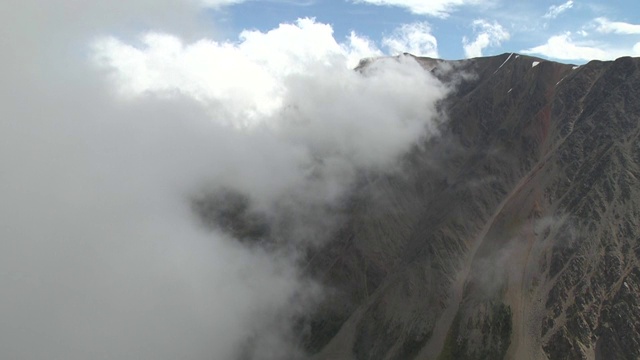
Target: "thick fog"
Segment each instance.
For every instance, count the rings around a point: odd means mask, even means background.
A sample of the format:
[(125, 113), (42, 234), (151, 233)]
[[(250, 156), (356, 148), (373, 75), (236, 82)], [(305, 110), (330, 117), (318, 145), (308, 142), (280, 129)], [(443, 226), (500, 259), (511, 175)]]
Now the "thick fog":
[[(0, 4), (0, 77), (0, 290), (0, 359), (232, 359), (242, 355), (258, 359), (277, 359), (296, 351), (289, 342), (290, 317), (310, 309), (322, 295), (322, 288), (300, 274), (298, 257), (311, 242), (326, 241), (327, 228), (335, 226), (329, 208), (340, 202), (360, 171), (394, 172), (399, 157), (415, 143), (433, 134), (437, 121), (436, 102), (444, 96), (447, 89), (409, 57), (377, 61), (361, 72), (352, 70), (360, 57), (382, 54), (373, 43), (354, 34), (344, 41), (334, 39), (330, 26), (306, 18), (265, 33), (245, 30), (234, 42), (220, 41), (220, 29), (203, 21), (203, 4), (214, 9), (231, 1), (126, 1), (94, 2), (34, 0)], [(237, 192), (248, 198), (253, 211), (276, 223), (285, 214), (294, 225), (275, 246), (246, 245), (219, 229), (204, 226), (192, 207), (196, 197), (225, 190)]]

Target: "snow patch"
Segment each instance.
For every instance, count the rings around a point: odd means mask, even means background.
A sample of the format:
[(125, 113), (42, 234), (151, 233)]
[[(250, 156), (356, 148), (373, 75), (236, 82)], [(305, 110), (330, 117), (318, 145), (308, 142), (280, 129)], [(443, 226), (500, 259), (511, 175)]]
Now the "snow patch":
[(536, 66), (541, 62), (537, 61), (534, 61), (532, 64), (532, 68)]
[(577, 66), (573, 66), (572, 69), (573, 70), (575, 70), (579, 68), (581, 66), (575, 65)]
[(494, 74), (507, 63), (507, 62), (514, 54), (515, 53), (511, 53), (507, 59), (495, 70), (497, 71), (494, 71)]
[(567, 76), (564, 76), (563, 78), (559, 80), (556, 84), (556, 86), (560, 84)]
[(509, 93), (514, 89), (512, 88), (508, 90), (508, 94)]

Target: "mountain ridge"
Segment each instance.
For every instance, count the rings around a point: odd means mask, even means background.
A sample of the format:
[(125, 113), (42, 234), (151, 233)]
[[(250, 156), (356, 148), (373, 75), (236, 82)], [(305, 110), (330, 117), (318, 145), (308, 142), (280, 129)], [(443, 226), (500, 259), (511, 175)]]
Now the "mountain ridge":
[[(640, 150), (637, 141), (640, 97), (639, 59), (622, 58), (609, 62), (593, 61), (579, 67), (527, 56), (507, 53), (493, 57), (454, 61), (415, 57), (416, 61), (455, 89), (441, 105), (448, 118), (443, 124), (442, 134), (407, 156), (403, 176), (382, 176), (365, 186), (340, 236), (312, 259), (310, 265), (338, 295), (330, 296), (312, 318), (306, 344), (319, 353), (313, 358), (370, 359), (574, 359), (637, 358), (639, 349), (638, 311), (627, 306), (624, 315), (637, 321), (630, 324), (613, 321), (610, 311), (638, 302), (638, 292), (617, 293), (638, 283), (637, 255), (631, 250), (638, 247), (637, 215), (639, 207), (634, 185), (638, 185)], [(610, 241), (611, 227), (604, 219), (616, 221), (626, 234), (620, 241)], [(602, 278), (597, 270), (613, 267), (620, 270)], [(366, 198), (373, 193), (378, 199), (375, 204)], [(621, 177), (606, 176), (605, 169)]]

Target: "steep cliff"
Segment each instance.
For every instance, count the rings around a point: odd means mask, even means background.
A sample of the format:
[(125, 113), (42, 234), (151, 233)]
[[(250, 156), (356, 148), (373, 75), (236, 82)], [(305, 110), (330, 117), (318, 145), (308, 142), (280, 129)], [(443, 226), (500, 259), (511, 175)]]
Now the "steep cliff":
[(393, 175), (363, 176), (347, 206), (348, 218), (333, 241), (309, 254), (307, 272), (332, 290), (315, 312), (301, 321), (303, 346), (318, 359), (635, 359), (640, 357), (640, 94), (640, 59), (623, 58), (610, 62), (593, 61), (580, 67), (514, 54), (457, 61), (416, 58), (425, 68), (452, 86), (452, 93), (440, 106), (445, 117), (440, 135), (418, 146), (403, 159), (403, 170)]

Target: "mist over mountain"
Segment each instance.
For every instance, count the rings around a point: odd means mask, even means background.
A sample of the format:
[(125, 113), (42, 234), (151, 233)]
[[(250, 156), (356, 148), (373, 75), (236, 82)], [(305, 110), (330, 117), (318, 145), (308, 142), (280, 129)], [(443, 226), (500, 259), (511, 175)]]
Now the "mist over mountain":
[[(305, 357), (307, 352), (298, 343), (296, 323), (322, 300), (326, 289), (303, 269), (308, 251), (326, 244), (347, 217), (343, 209), (346, 196), (365, 173), (395, 173), (399, 158), (417, 142), (435, 135), (441, 117), (437, 105), (450, 89), (411, 58), (381, 60), (360, 73), (348, 67), (365, 44), (354, 37), (345, 44), (333, 39), (331, 27), (308, 18), (267, 32), (247, 31), (237, 43), (151, 33), (134, 42), (130, 19), (143, 17), (151, 25), (165, 29), (203, 27), (189, 16), (200, 10), (199, 4), (141, 2), (77, 3), (63, 0), (50, 2), (33, 1), (0, 5), (2, 44), (5, 50), (0, 69), (0, 199), (0, 287), (3, 295), (0, 307), (0, 359), (215, 359)], [(69, 19), (71, 7), (78, 10), (78, 21)], [(247, 225), (237, 226), (237, 218), (243, 218)]]
[[(228, 40), (205, 19), (206, 12), (237, 1), (124, 1), (94, 2), (28, 0), (0, 3), (0, 165), (0, 359), (257, 359), (631, 359), (639, 357), (637, 180), (638, 174), (638, 58), (573, 66), (515, 54), (451, 61), (405, 55), (385, 56), (373, 41), (354, 32), (342, 41), (334, 36), (332, 26), (307, 17), (266, 30), (244, 29), (235, 40)], [(433, 52), (438, 48), (427, 22), (401, 27), (384, 38), (383, 46)], [(463, 40), (478, 52), (485, 48), (480, 40)]]
[(638, 197), (640, 93), (639, 59), (627, 57), (608, 62), (593, 61), (581, 67), (512, 54), (458, 61), (415, 58), (424, 68), (455, 89), (440, 103), (448, 119), (439, 129), (439, 136), (430, 138), (406, 154), (399, 173), (368, 177), (352, 192), (345, 222), (331, 243), (309, 255), (307, 271), (332, 290), (313, 315), (303, 320), (303, 345), (319, 359), (636, 359), (640, 354), (639, 318)]
[[(421, 140), (403, 154), (393, 172), (360, 171), (340, 200), (331, 206), (332, 224), (330, 234), (305, 251), (299, 262), (304, 278), (313, 279), (322, 290), (314, 306), (289, 318), (294, 333), (289, 341), (301, 351), (286, 358), (337, 359), (634, 359), (639, 356), (638, 315), (638, 194), (638, 121), (640, 113), (638, 59), (628, 57), (609, 62), (593, 61), (579, 67), (511, 53), (498, 56), (455, 61), (403, 56), (420, 64), (450, 91), (438, 103), (441, 120), (434, 135)], [(214, 228), (223, 228), (245, 243), (268, 243), (284, 238), (281, 227), (297, 217), (293, 216), (279, 224), (251, 212), (247, 197), (224, 193), (198, 201), (199, 214)], [(272, 358), (252, 348), (251, 340), (245, 346), (247, 358)], [(380, 59), (363, 60), (356, 70), (364, 74)], [(301, 224), (317, 222), (318, 212), (309, 211)]]

